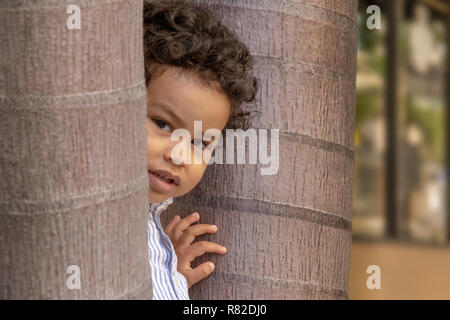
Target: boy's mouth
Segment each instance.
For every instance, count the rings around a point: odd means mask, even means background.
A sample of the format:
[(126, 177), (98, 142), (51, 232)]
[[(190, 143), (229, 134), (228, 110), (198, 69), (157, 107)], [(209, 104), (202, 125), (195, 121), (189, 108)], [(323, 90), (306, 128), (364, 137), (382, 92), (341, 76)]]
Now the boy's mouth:
[(157, 171), (148, 170), (149, 175), (150, 179), (150, 184), (157, 189), (159, 189), (166, 192), (172, 191), (174, 187), (178, 186), (180, 183), (180, 178), (177, 176), (172, 175), (170, 172), (162, 170), (155, 170)]

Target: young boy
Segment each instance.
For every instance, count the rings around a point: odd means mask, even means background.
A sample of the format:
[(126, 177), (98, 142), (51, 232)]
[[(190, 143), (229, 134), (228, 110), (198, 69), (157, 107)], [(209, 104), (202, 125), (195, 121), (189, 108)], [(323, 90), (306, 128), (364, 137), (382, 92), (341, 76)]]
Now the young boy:
[(206, 252), (226, 253), (226, 248), (212, 242), (203, 241), (192, 243), (198, 235), (217, 232), (217, 226), (205, 224), (195, 224), (201, 218), (197, 212), (182, 219), (178, 215), (163, 229), (160, 222), (160, 214), (173, 202), (173, 198), (182, 196), (191, 191), (201, 179), (207, 167), (206, 159), (200, 164), (194, 162), (194, 147), (205, 151), (210, 141), (199, 141), (195, 138), (190, 143), (192, 161), (186, 161), (182, 154), (173, 156), (172, 150), (180, 141), (171, 141), (171, 135), (174, 130), (184, 127), (194, 138), (194, 121), (202, 121), (202, 137), (204, 131), (213, 128), (223, 133), (226, 128), (247, 130), (249, 112), (242, 111), (241, 103), (254, 101), (257, 90), (257, 81), (253, 74), (253, 63), (247, 47), (237, 39), (236, 35), (224, 26), (204, 7), (180, 1), (144, 1), (144, 49), (147, 92), (147, 163), (150, 183), (149, 198), (148, 238), (150, 267), (153, 285), (153, 299), (189, 299), (188, 288), (209, 275), (215, 267), (211, 262), (204, 263), (193, 269), (189, 266), (192, 261)]

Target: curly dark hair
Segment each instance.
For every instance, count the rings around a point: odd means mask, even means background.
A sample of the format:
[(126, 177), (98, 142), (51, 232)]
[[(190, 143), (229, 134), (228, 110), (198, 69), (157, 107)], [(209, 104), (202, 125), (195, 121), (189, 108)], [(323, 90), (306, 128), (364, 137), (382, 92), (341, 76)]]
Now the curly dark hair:
[(231, 102), (231, 111), (225, 128), (248, 130), (250, 111), (244, 111), (241, 103), (254, 101), (258, 88), (258, 80), (253, 74), (253, 60), (246, 45), (240, 41), (236, 35), (225, 26), (221, 24), (208, 8), (184, 1), (152, 1), (144, 0), (144, 52), (146, 85), (148, 86), (151, 78), (151, 64), (156, 63), (161, 65), (181, 67), (182, 70), (194, 75), (203, 83), (212, 86), (212, 82), (217, 81)]

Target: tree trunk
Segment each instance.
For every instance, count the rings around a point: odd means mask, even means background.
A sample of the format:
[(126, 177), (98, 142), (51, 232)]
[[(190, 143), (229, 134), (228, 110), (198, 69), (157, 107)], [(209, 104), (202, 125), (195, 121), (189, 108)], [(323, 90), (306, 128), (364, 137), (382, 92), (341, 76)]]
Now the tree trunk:
[[(142, 1), (42, 0), (25, 1), (1, 0), (0, 5), (0, 199), (0, 299), (92, 299), (151, 298), (152, 293), (147, 256), (147, 237), (148, 179), (146, 167), (145, 121), (146, 117), (143, 52)], [(66, 23), (75, 11), (65, 12), (70, 5), (77, 5), (80, 9), (81, 29), (70, 29)]]
[(260, 80), (260, 91), (257, 102), (262, 114), (251, 123), (253, 128), (279, 129), (279, 172), (275, 175), (261, 175), (260, 171), (265, 165), (230, 165), (212, 165), (198, 187), (190, 194), (175, 201), (166, 220), (176, 213), (183, 215), (197, 211), (201, 214), (201, 223), (214, 223), (218, 225), (218, 233), (203, 238), (225, 245), (229, 251), (226, 255), (206, 254), (198, 263), (211, 259), (217, 267), (210, 277), (193, 286), (189, 293), (192, 299), (347, 299), (351, 234), (352, 193), (357, 32), (356, 26), (357, 0), (330, 1), (320, 0), (257, 1), (243, 0), (229, 1), (199, 0), (218, 14), (223, 23), (236, 32), (255, 58), (257, 75)]

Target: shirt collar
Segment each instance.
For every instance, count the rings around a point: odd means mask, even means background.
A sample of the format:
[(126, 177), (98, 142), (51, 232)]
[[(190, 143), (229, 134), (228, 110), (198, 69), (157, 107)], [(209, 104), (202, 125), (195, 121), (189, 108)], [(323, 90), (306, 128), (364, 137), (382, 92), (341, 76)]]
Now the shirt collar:
[(173, 198), (171, 197), (159, 203), (153, 203), (149, 202), (149, 209), (150, 213), (153, 212), (155, 213), (153, 214), (159, 214), (166, 209), (169, 205), (173, 203)]

